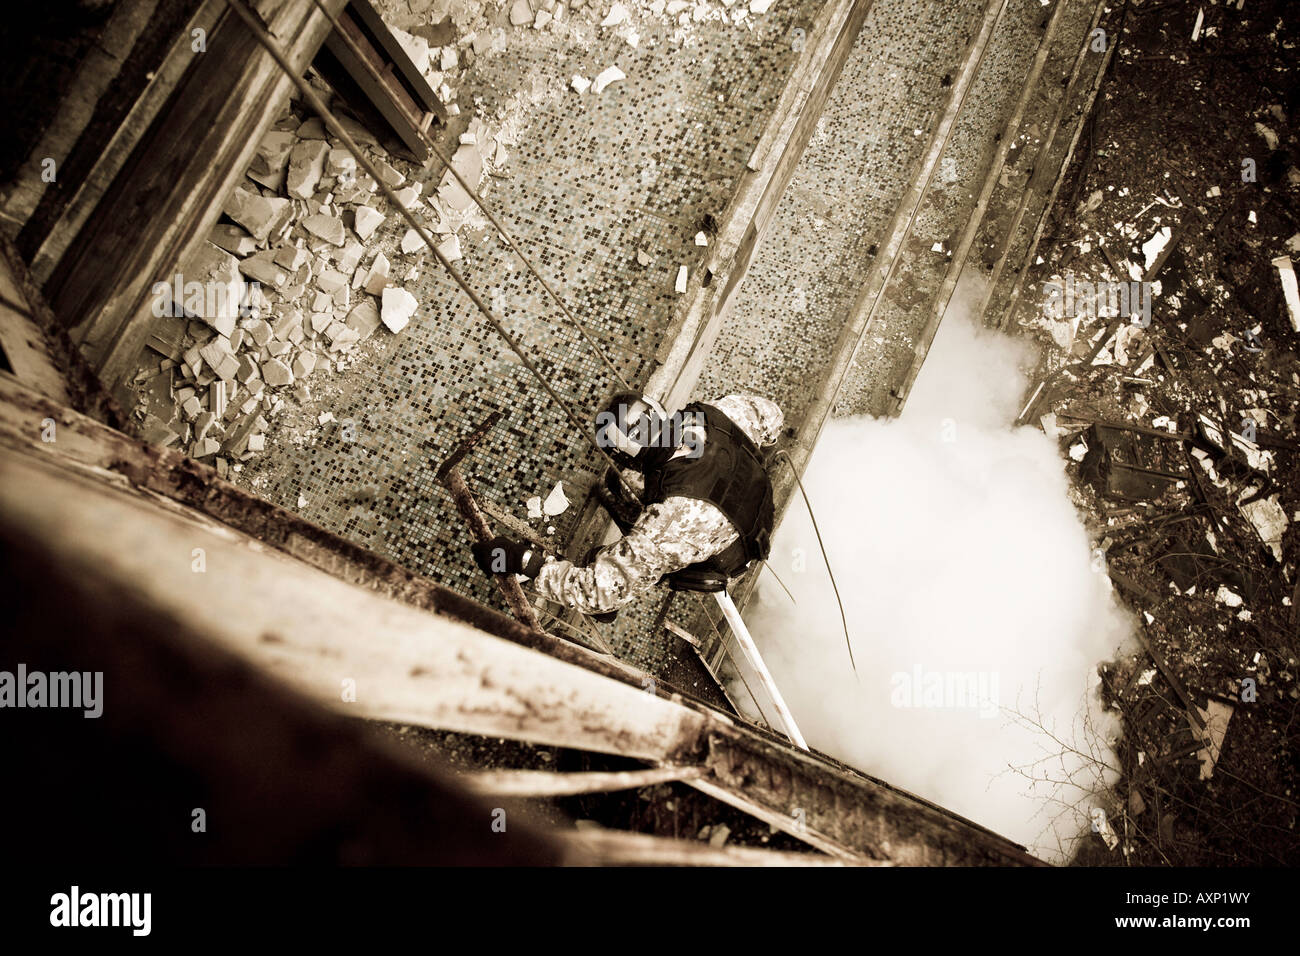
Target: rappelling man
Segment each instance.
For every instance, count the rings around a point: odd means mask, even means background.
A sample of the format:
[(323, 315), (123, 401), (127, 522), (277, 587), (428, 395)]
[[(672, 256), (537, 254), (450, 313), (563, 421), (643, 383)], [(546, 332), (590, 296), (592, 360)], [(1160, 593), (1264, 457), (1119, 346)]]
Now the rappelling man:
[(475, 560), (486, 573), (512, 573), (533, 579), (533, 587), (545, 598), (603, 620), (665, 579), (674, 590), (720, 591), (753, 561), (767, 558), (773, 526), (773, 491), (763, 450), (778, 442), (784, 417), (776, 403), (752, 394), (732, 394), (708, 403), (692, 403), (670, 416), (656, 399), (633, 393), (620, 393), (596, 416), (594, 424), (597, 442), (623, 470), (610, 469), (598, 494), (624, 536), (593, 551), (581, 565), (552, 556), (528, 542), (500, 536), (473, 546)]

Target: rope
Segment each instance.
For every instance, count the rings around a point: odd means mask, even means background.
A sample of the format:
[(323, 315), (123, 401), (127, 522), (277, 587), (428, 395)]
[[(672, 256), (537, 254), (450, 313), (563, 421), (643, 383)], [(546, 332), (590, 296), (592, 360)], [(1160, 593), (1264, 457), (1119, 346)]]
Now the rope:
[(845, 611), (824, 544), (811, 504), (797, 469), (787, 451), (781, 450), (775, 454), (784, 458), (791, 469), (809, 513), (811, 521), (837, 601), (842, 620), (848, 654), (855, 676), (857, 676), (856, 665), (854, 660)]

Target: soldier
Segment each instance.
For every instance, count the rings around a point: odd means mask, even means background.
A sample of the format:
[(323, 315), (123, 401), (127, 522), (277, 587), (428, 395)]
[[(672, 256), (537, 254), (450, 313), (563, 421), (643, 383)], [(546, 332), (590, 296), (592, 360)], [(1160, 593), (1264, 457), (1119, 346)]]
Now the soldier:
[(595, 419), (597, 441), (624, 470), (625, 480), (644, 498), (644, 507), (624, 491), (618, 475), (611, 468), (599, 495), (625, 536), (594, 551), (583, 565), (545, 555), (529, 543), (501, 537), (473, 545), (475, 560), (486, 573), (516, 573), (534, 579), (535, 590), (548, 599), (603, 620), (665, 578), (677, 590), (721, 590), (753, 560), (768, 557), (773, 521), (772, 489), (761, 448), (777, 442), (784, 418), (777, 404), (752, 394), (732, 394), (711, 403), (691, 403), (670, 418), (657, 400), (623, 392)]

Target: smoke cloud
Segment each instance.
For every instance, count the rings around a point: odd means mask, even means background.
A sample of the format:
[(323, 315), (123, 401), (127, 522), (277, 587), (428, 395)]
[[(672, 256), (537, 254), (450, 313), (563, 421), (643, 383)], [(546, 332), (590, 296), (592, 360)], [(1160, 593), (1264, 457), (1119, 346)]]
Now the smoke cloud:
[[(1013, 428), (1034, 356), (1029, 346), (1001, 334), (983, 331), (955, 308), (946, 317), (900, 419), (834, 419), (825, 429), (804, 476), (846, 608), (858, 675), (850, 669), (839, 613), (806, 509), (796, 496), (775, 536), (771, 564), (798, 601), (797, 606), (766, 572), (746, 615), (762, 653), (810, 745), (1024, 844), (1045, 859), (1063, 862), (1075, 837), (1088, 831), (1089, 791), (1113, 782), (1110, 741), (1119, 728), (1098, 708), (1096, 663), (1112, 658), (1131, 633), (1131, 623), (1115, 603), (1105, 572), (1095, 570), (1088, 537), (1069, 496), (1064, 460), (1055, 442), (1034, 427)], [(747, 692), (737, 684), (734, 699), (747, 700)], [(1076, 745), (1085, 755), (1062, 752)]]

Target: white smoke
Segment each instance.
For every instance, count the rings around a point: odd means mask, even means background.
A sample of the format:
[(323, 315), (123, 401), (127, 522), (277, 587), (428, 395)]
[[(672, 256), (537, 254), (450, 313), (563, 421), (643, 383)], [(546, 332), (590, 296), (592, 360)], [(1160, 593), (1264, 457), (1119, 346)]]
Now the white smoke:
[[(1071, 849), (1071, 838), (1088, 829), (1089, 791), (1115, 779), (1100, 766), (1115, 763), (1108, 741), (1118, 728), (1096, 706), (1096, 664), (1108, 660), (1131, 633), (1131, 624), (1114, 602), (1108, 580), (1094, 565), (1089, 539), (1068, 496), (1064, 462), (1055, 442), (1033, 427), (1013, 428), (1033, 351), (1013, 338), (981, 330), (954, 308), (945, 319), (900, 419), (839, 419), (827, 424), (804, 476), (846, 608), (859, 677), (850, 670), (839, 613), (806, 509), (796, 494), (775, 537), (771, 565), (797, 598), (797, 607), (766, 572), (748, 615), (758, 645), (810, 745), (1024, 844), (1041, 857), (1061, 863)], [(1033, 777), (1071, 781), (1079, 787), (1034, 784), (1008, 767), (1027, 767)], [(1061, 745), (1012, 716), (1016, 712), (1039, 721), (1061, 739)], [(1098, 758), (1068, 754), (1055, 757), (1072, 745)], [(960, 681), (967, 680), (973, 695), (962, 698)]]

